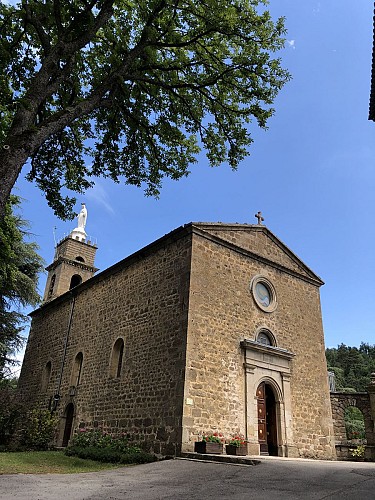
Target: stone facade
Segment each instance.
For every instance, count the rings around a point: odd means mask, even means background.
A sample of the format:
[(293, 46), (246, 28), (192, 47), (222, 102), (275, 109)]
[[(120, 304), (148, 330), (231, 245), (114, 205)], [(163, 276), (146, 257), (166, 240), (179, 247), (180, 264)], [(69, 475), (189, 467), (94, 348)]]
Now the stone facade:
[[(275, 390), (278, 432), (277, 441), (279, 455), (334, 458), (332, 420), (330, 408), (319, 293), (320, 279), (315, 275), (267, 229), (261, 226), (205, 224), (196, 228), (193, 240), (185, 394), (194, 404), (185, 407), (183, 424), (184, 432), (183, 444), (191, 449), (191, 443), (199, 433), (212, 428), (227, 434), (241, 432), (250, 440), (250, 452), (259, 453), (256, 388), (263, 381), (267, 381)], [(266, 277), (276, 287), (277, 307), (274, 312), (265, 312), (258, 307), (249, 289), (252, 278), (258, 275)], [(257, 351), (258, 361), (254, 360), (251, 349), (242, 343), (245, 339), (254, 340), (261, 328), (271, 332), (280, 351), (271, 347), (263, 348), (265, 352)], [(289, 366), (280, 367), (285, 361)]]
[[(56, 409), (62, 420), (57, 444), (63, 444), (69, 418), (74, 427), (99, 427), (110, 432), (126, 432), (149, 445), (158, 453), (167, 454), (193, 450), (195, 442), (203, 432), (218, 431), (227, 436), (241, 431), (249, 441), (249, 453), (258, 454), (262, 449), (261, 428), (273, 438), (266, 438), (263, 445), (271, 454), (334, 459), (335, 454), (320, 305), (319, 289), (323, 282), (263, 225), (191, 223), (176, 230), (94, 277), (47, 303), (33, 313), (33, 321), (19, 384), (20, 395), (32, 405), (39, 401)], [(263, 403), (272, 417), (261, 417)], [(265, 388), (264, 402), (258, 394), (260, 387)], [(258, 297), (259, 290), (270, 295)], [(112, 367), (120, 364), (118, 374)]]

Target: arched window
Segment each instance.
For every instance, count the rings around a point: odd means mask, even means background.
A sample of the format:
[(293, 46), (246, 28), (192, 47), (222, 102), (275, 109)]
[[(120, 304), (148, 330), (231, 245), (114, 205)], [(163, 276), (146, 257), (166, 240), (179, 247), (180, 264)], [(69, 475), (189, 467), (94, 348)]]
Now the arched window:
[(51, 373), (51, 363), (52, 362), (48, 361), (45, 366), (43, 372), (42, 376), (41, 391), (44, 392), (47, 390), (50, 379)]
[(262, 329), (258, 334), (256, 340), (258, 342), (264, 345), (274, 346), (276, 345), (274, 337), (268, 330)]
[(74, 275), (73, 275), (70, 282), (70, 286), (69, 289), (71, 289), (79, 285), (82, 281), (82, 277), (80, 275), (76, 274)]
[(56, 276), (54, 273), (51, 278), (50, 283), (48, 294), (48, 298), (50, 298), (52, 296), (54, 288), (56, 277)]
[(81, 376), (83, 360), (83, 356), (82, 352), (79, 352), (76, 356), (74, 362), (71, 378), (71, 386), (75, 386), (76, 387), (79, 385)]
[(74, 259), (77, 261), (84, 263), (85, 261), (83, 257), (79, 256), (78, 256)]
[(115, 343), (113, 347), (112, 352), (110, 366), (110, 378), (119, 378), (121, 374), (122, 364), (123, 360), (124, 346), (124, 341), (122, 338), (118, 338)]

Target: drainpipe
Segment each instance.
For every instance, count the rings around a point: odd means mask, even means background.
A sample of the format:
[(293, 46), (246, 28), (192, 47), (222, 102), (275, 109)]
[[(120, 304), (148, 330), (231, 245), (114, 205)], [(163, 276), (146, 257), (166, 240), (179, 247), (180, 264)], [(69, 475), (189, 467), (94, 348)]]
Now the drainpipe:
[(69, 317), (67, 330), (65, 338), (64, 348), (61, 365), (59, 377), (57, 387), (55, 394), (53, 398), (53, 403), (51, 413), (56, 411), (60, 398), (60, 391), (62, 380), (65, 363), (67, 349), (68, 343), (71, 327), (76, 297), (72, 293), (72, 299), (71, 301)]

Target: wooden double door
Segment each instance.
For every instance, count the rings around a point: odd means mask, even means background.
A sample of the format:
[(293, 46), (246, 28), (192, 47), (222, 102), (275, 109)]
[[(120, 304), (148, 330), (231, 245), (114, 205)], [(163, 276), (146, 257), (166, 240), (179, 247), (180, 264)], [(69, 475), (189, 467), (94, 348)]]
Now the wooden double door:
[(260, 447), (260, 453), (263, 454), (278, 456), (277, 435), (277, 422), (276, 399), (272, 387), (263, 381), (257, 388), (257, 403), (258, 425), (258, 439)]

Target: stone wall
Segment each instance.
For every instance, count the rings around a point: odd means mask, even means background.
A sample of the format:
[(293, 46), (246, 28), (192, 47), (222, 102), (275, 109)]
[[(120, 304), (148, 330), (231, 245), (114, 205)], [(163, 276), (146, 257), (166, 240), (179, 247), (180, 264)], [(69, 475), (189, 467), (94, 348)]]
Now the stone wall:
[[(62, 301), (58, 307), (46, 309), (42, 308), (33, 317), (18, 386), (18, 392), (19, 396), (26, 404), (31, 406), (40, 403), (47, 407), (49, 406), (51, 400), (58, 389), (58, 383), (63, 365), (63, 358), (64, 346), (68, 325), (71, 307), (71, 301), (68, 297), (66, 300)], [(47, 381), (45, 390), (42, 390), (45, 367), (49, 361), (51, 364), (51, 370), (49, 381)]]
[(347, 440), (345, 424), (345, 409), (351, 406), (357, 408), (362, 412), (365, 424), (366, 442), (366, 449), (365, 453), (367, 458), (375, 459), (375, 429), (374, 425), (375, 419), (375, 407), (372, 407), (370, 397), (371, 391), (368, 393), (345, 393), (335, 392), (331, 393), (331, 403), (337, 456), (340, 460), (350, 458), (350, 449), (357, 446), (357, 440)]
[(89, 241), (86, 243), (72, 238), (69, 236), (64, 239), (58, 243), (56, 250), (56, 254), (55, 258), (64, 257), (68, 259), (76, 259), (77, 256), (83, 258), (84, 262), (92, 266), (94, 265), (95, 256), (97, 247)]
[[(138, 253), (79, 286), (67, 294), (43, 306), (34, 313), (32, 328), (20, 379), (20, 392), (31, 404), (40, 400), (46, 404), (55, 393), (61, 395), (57, 413), (62, 417), (58, 445), (62, 442), (65, 421), (63, 417), (65, 408), (72, 401), (75, 410), (74, 427), (99, 428), (112, 433), (126, 432), (141, 442), (152, 444), (154, 451), (166, 454), (178, 452), (181, 441), (181, 420), (185, 363), (186, 332), (190, 262), (190, 237), (164, 241)], [(110, 378), (110, 364), (112, 350), (117, 338), (123, 338), (125, 345), (122, 370), (119, 378)], [(78, 353), (83, 353), (83, 363), (79, 386), (72, 389), (72, 373), (74, 361)], [(52, 365), (50, 380), (45, 393), (41, 391), (44, 368), (49, 361)], [(59, 383), (62, 366), (61, 384)]]

